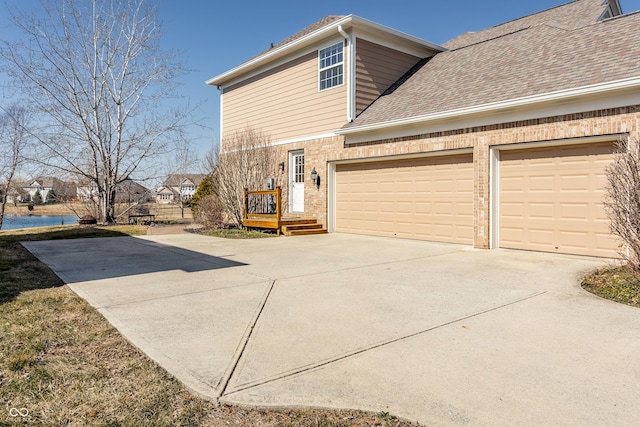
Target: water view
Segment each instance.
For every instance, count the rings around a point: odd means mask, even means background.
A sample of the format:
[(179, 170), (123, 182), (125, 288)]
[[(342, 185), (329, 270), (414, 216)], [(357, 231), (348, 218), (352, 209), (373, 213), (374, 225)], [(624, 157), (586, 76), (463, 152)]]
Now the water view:
[(77, 224), (77, 218), (75, 215), (71, 216), (31, 216), (9, 215), (5, 215), (2, 226), (2, 230), (48, 226), (70, 224)]

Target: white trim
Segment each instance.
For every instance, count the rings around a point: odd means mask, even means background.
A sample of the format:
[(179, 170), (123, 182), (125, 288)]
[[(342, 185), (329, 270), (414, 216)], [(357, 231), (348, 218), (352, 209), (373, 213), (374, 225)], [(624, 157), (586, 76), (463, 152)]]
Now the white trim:
[(349, 73), (350, 85), (348, 95), (348, 103), (348, 122), (352, 122), (356, 116), (356, 61), (357, 43), (356, 38), (351, 32), (350, 49)]
[[(394, 50), (420, 58), (431, 57), (441, 52), (440, 51), (426, 52), (423, 50), (404, 44), (396, 39), (386, 38), (384, 33), (368, 31), (368, 29), (359, 29), (353, 32), (354, 38), (358, 38)], [(448, 49), (444, 49), (445, 52)]]
[(273, 143), (270, 144), (270, 146), (277, 146), (290, 144), (295, 143), (304, 142), (312, 140), (319, 139), (332, 138), (336, 136), (336, 134), (332, 132), (333, 133), (322, 134), (306, 137), (280, 141)]
[[(346, 58), (345, 39), (341, 37), (338, 39), (333, 39), (336, 40), (332, 42), (328, 41), (324, 44), (317, 48), (316, 52), (317, 64), (317, 72), (316, 74), (318, 83), (317, 87), (318, 89), (318, 93), (323, 92), (339, 87), (346, 85)], [(342, 46), (342, 63), (337, 63), (331, 66), (323, 68), (320, 67), (320, 53), (321, 51), (339, 44), (343, 45)], [(323, 71), (335, 68), (342, 65), (342, 83), (337, 85), (328, 87), (323, 89), (320, 87), (321, 85), (320, 73)]]
[(584, 145), (602, 142), (615, 141), (619, 138), (630, 135), (627, 133), (612, 134), (584, 137), (568, 138), (564, 139), (517, 143), (502, 145), (494, 145), (489, 147), (490, 153), (490, 198), (489, 249), (500, 248), (500, 225), (499, 221), (500, 191), (500, 151), (506, 151), (552, 147), (575, 145)]
[(490, 193), (490, 203), (489, 207), (490, 211), (489, 226), (489, 249), (493, 249), (499, 247), (499, 176), (499, 172), (500, 150), (496, 147), (489, 147), (490, 161), (489, 189)]
[[(223, 118), (224, 108), (224, 94), (221, 90), (220, 92), (219, 111), (219, 135), (223, 135), (224, 134), (224, 130), (223, 126), (224, 122)], [(221, 140), (221, 146), (222, 144), (222, 138)]]
[(335, 232), (336, 222), (336, 184), (337, 180), (336, 171), (336, 162), (328, 162), (327, 167), (327, 189), (328, 193), (327, 198), (327, 207), (328, 211), (327, 220), (327, 229), (329, 233)]
[(618, 90), (640, 88), (640, 77), (634, 77), (610, 82), (602, 83), (564, 90), (556, 91), (538, 95), (534, 95), (502, 101), (440, 112), (407, 118), (394, 120), (344, 129), (335, 130), (338, 135), (347, 135), (378, 130), (393, 127), (411, 126), (425, 122), (455, 118), (460, 116), (484, 113), (498, 110), (515, 108), (545, 102), (558, 101), (570, 98), (603, 93)]
[[(289, 183), (288, 187), (289, 191), (288, 198), (288, 213), (304, 213), (305, 209), (304, 202), (305, 196), (304, 192), (306, 167), (306, 162), (305, 149), (297, 149), (289, 151), (288, 159), (289, 177), (288, 176)], [(295, 167), (294, 157), (299, 155), (305, 156), (305, 159), (303, 165), (305, 171), (303, 171), (303, 183), (302, 181), (303, 189), (303, 205), (301, 211), (293, 211), (293, 194), (294, 190), (293, 186), (296, 172)]]
[(341, 26), (339, 26), (338, 30), (343, 37), (345, 37), (347, 44), (345, 51), (346, 58), (345, 59), (345, 71), (344, 73), (346, 81), (345, 82), (347, 86), (346, 115), (347, 124), (353, 121), (355, 117), (356, 82), (355, 78), (356, 78), (355, 66), (356, 62), (356, 40), (353, 34), (353, 29), (351, 34), (345, 32)]

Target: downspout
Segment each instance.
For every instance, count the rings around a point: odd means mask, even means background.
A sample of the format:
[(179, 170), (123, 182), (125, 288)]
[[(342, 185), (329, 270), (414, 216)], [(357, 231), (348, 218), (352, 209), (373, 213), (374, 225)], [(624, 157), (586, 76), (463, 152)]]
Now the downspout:
[(219, 141), (220, 145), (219, 149), (221, 154), (224, 150), (222, 145), (223, 141), (222, 137), (223, 135), (223, 115), (224, 101), (223, 96), (224, 98), (224, 92), (221, 86), (219, 85), (218, 84), (217, 88), (220, 94), (219, 101)]
[(347, 49), (349, 62), (348, 73), (345, 73), (347, 90), (347, 120), (350, 124), (354, 119), (354, 100), (355, 96), (354, 92), (355, 86), (355, 53), (353, 47), (353, 41), (351, 36), (343, 30), (342, 25), (338, 25), (338, 32), (344, 37), (347, 42)]

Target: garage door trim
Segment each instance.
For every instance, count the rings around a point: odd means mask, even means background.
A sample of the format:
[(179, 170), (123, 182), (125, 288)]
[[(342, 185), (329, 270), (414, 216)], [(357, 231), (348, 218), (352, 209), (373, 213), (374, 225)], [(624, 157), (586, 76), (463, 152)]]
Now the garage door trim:
[(336, 194), (337, 190), (336, 185), (337, 181), (336, 170), (336, 165), (351, 164), (356, 164), (402, 160), (419, 159), (433, 157), (439, 157), (473, 153), (473, 147), (458, 149), (444, 150), (406, 154), (351, 159), (337, 160), (328, 162), (327, 179), (328, 197), (327, 201), (328, 205), (328, 221), (327, 228), (329, 232), (335, 232), (336, 224)]
[(490, 198), (491, 202), (490, 207), (490, 238), (489, 247), (492, 249), (500, 247), (500, 222), (499, 224), (500, 213), (500, 152), (505, 151), (567, 146), (574, 145), (585, 145), (597, 143), (616, 141), (621, 138), (628, 137), (629, 133), (619, 133), (597, 136), (573, 138), (532, 142), (518, 143), (504, 145), (490, 146), (490, 181), (489, 186), (491, 193)]

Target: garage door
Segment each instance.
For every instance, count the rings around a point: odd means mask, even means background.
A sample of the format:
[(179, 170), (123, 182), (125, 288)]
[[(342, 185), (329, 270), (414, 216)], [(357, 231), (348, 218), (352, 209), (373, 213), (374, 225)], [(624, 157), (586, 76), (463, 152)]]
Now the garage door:
[(617, 242), (610, 236), (607, 218), (603, 208), (604, 189), (606, 184), (605, 168), (612, 160), (613, 143), (590, 144), (508, 151), (502, 151), (500, 155), (499, 186), (499, 241), (501, 247), (594, 256), (616, 256)]
[(336, 165), (336, 231), (350, 233), (420, 239), (433, 241), (473, 244), (473, 166), (471, 154), (462, 155), (355, 164)]

